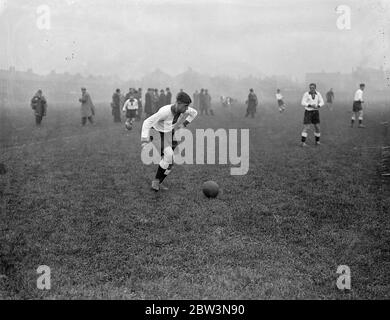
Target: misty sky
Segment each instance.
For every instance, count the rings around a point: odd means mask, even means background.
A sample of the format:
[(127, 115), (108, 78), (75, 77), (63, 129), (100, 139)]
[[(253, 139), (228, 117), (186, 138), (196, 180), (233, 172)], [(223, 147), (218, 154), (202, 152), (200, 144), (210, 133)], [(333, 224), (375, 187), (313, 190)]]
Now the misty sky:
[[(55, 69), (59, 72), (108, 75), (115, 74), (125, 79), (137, 78), (157, 67), (172, 75), (185, 71), (189, 67), (209, 75), (222, 74), (234, 76), (284, 74), (302, 78), (305, 72), (326, 71), (350, 72), (352, 68), (357, 66), (390, 68), (389, 57), (384, 56), (390, 53), (390, 0), (359, 0), (353, 1), (337, 0), (241, 0), (145, 0), (141, 1), (129, 0), (0, 0), (0, 69), (14, 65), (19, 69), (33, 68), (34, 72), (43, 74)], [(352, 30), (339, 30), (336, 25), (338, 15), (335, 9), (340, 4), (349, 5), (352, 10)], [(51, 30), (38, 30), (36, 23), (38, 5), (47, 4), (51, 10)]]

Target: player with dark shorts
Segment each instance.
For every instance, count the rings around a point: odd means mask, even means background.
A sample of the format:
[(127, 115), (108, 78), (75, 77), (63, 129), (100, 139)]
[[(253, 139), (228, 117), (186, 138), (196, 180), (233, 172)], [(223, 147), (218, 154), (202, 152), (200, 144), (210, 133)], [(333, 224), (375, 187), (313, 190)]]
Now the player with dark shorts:
[(353, 113), (351, 121), (351, 127), (353, 127), (355, 121), (357, 117), (359, 121), (359, 128), (365, 128), (365, 127), (362, 122), (363, 122), (363, 105), (364, 101), (363, 96), (363, 92), (365, 88), (365, 84), (361, 83), (359, 87), (360, 87), (355, 93), (352, 111), (353, 111)]
[(304, 120), (303, 122), (304, 126), (303, 130), (301, 134), (301, 144), (303, 147), (307, 146), (306, 141), (308, 135), (307, 131), (310, 129), (310, 125), (314, 125), (315, 133), (314, 131), (315, 141), (316, 145), (320, 145), (320, 135), (321, 137), (320, 128), (320, 121), (319, 108), (323, 106), (324, 102), (322, 97), (320, 93), (316, 89), (316, 84), (313, 83), (309, 85), (310, 90), (303, 95), (302, 102), (302, 106), (305, 106)]
[[(179, 143), (173, 139), (174, 129), (179, 129), (185, 127), (195, 119), (197, 115), (197, 111), (189, 106), (192, 102), (191, 98), (184, 92), (180, 92), (176, 98), (176, 102), (165, 106), (159, 109), (157, 113), (144, 120), (142, 128), (141, 139), (142, 148), (145, 148), (151, 140), (150, 132), (152, 128), (160, 133), (161, 143), (161, 160), (157, 169), (155, 178), (152, 182), (152, 189), (157, 192), (161, 189), (167, 189), (161, 185), (166, 177), (172, 170), (174, 161), (174, 150)], [(187, 116), (181, 124), (182, 114), (187, 114)]]
[(286, 106), (283, 100), (284, 98), (282, 94), (281, 93), (280, 89), (277, 89), (276, 96), (277, 101), (279, 109), (280, 114), (281, 113), (285, 110)]

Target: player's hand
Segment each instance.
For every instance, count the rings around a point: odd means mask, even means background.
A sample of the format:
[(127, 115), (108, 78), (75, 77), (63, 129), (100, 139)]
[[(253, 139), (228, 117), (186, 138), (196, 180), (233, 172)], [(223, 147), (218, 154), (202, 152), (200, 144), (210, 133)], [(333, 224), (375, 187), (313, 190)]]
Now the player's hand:
[(141, 145), (142, 149), (151, 141), (148, 139), (143, 138), (142, 140), (141, 138)]

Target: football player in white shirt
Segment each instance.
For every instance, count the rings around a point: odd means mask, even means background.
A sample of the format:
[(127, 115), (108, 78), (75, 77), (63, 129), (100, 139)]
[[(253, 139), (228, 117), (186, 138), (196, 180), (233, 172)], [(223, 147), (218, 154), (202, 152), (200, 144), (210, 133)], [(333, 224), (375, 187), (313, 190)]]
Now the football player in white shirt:
[(276, 97), (278, 104), (280, 114), (281, 113), (285, 110), (286, 106), (283, 100), (283, 97), (281, 93), (280, 89), (277, 89)]
[(315, 141), (316, 145), (320, 145), (320, 135), (321, 137), (320, 129), (320, 125), (319, 108), (324, 105), (324, 101), (320, 93), (316, 89), (316, 84), (312, 83), (309, 86), (310, 90), (304, 94), (302, 100), (302, 104), (305, 108), (304, 119), (304, 126), (303, 130), (301, 134), (301, 144), (304, 148), (306, 145), (306, 141), (308, 134), (307, 132), (310, 128), (311, 123), (314, 125), (315, 133), (314, 131)]
[(176, 103), (167, 105), (159, 109), (157, 113), (144, 120), (142, 128), (141, 139), (142, 149), (151, 141), (150, 131), (152, 128), (160, 133), (161, 143), (161, 156), (162, 158), (159, 164), (155, 178), (152, 182), (152, 189), (157, 192), (161, 189), (167, 189), (161, 185), (167, 175), (171, 172), (173, 165), (173, 160), (174, 150), (178, 144), (178, 142), (174, 140), (174, 133), (175, 125), (183, 114), (188, 114), (185, 120), (177, 129), (185, 127), (195, 119), (197, 115), (197, 111), (189, 106), (192, 102), (190, 96), (184, 92), (180, 92), (176, 98)]
[(138, 100), (134, 98), (136, 97), (134, 95), (130, 95), (129, 99), (126, 101), (123, 107), (123, 112), (125, 112), (126, 120), (125, 125), (126, 129), (131, 130), (133, 125), (133, 123), (136, 118), (138, 110)]
[(364, 128), (366, 127), (362, 124), (363, 118), (363, 108), (362, 104), (364, 103), (363, 94), (363, 92), (365, 88), (365, 84), (363, 82), (361, 85), (360, 83), (360, 88), (355, 92), (353, 106), (353, 113), (351, 121), (351, 126), (352, 128), (357, 117), (359, 121), (359, 128)]

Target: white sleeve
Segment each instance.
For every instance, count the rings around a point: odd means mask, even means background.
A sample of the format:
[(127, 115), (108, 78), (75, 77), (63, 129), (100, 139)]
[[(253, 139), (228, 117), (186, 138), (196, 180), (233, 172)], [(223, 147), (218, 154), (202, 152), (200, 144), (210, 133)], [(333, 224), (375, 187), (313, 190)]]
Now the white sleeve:
[(125, 105), (124, 103), (123, 110), (121, 111), (126, 111), (129, 103), (129, 100), (126, 100)]
[(164, 120), (166, 117), (166, 113), (162, 110), (164, 109), (160, 109), (159, 111), (148, 118), (144, 120), (142, 127), (141, 135), (141, 139), (147, 139), (149, 140), (150, 135), (150, 131), (153, 126), (158, 122), (161, 120)]
[(303, 96), (302, 100), (301, 102), (302, 106), (306, 107), (310, 104), (307, 102), (307, 94), (306, 92)]
[(320, 107), (324, 106), (324, 101), (322, 96), (318, 91), (318, 103)]
[(186, 122), (187, 120), (190, 124), (197, 116), (198, 112), (193, 108), (189, 107), (187, 111), (188, 115), (189, 114), (187, 118), (186, 117)]

